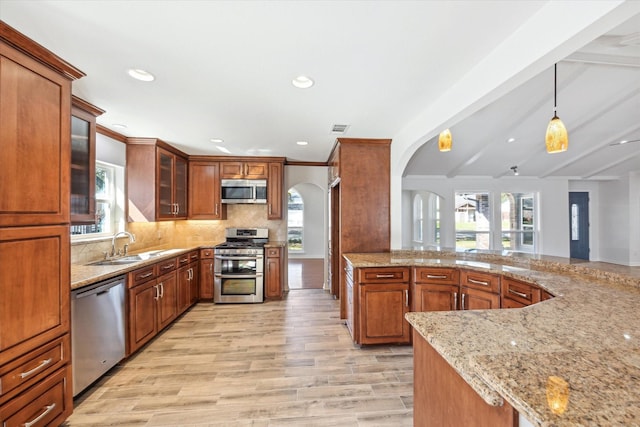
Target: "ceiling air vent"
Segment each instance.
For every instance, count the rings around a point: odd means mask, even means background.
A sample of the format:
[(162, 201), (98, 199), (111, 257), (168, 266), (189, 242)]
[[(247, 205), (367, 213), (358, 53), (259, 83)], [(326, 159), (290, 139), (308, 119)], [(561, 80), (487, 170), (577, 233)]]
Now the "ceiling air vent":
[(335, 134), (344, 134), (348, 128), (349, 126), (350, 125), (339, 124), (335, 124), (332, 126), (332, 130), (331, 132)]

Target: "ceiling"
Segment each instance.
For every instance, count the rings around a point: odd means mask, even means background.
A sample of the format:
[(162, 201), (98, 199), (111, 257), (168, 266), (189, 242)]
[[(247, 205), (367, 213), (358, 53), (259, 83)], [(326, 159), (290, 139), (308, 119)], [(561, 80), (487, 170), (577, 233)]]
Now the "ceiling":
[[(73, 93), (107, 111), (97, 122), (125, 136), (158, 137), (189, 154), (224, 155), (217, 147), (223, 147), (232, 155), (284, 156), (293, 161), (325, 162), (337, 137), (394, 138), (415, 119), (545, 6), (547, 1), (508, 2), (500, 1), (155, 1), (36, 1), (0, 0), (0, 18), (88, 74), (73, 84)], [(640, 32), (640, 15), (558, 64), (558, 112), (571, 134), (569, 152), (552, 155), (544, 153), (544, 131), (552, 115), (553, 87), (552, 68), (547, 70), (501, 98), (451, 126), (455, 145), (450, 153), (438, 153), (431, 139), (417, 151), (406, 167), (405, 175), (472, 176), (504, 176), (516, 164), (522, 176), (612, 178), (640, 168), (640, 143), (609, 146), (620, 139), (640, 139), (640, 41), (622, 46), (620, 36)], [(133, 80), (126, 74), (129, 68), (143, 68), (157, 77), (152, 83)], [(309, 75), (316, 83), (309, 89), (296, 89), (290, 81), (298, 75)], [(592, 63), (605, 57), (608, 62), (630, 61), (632, 65), (606, 65)], [(332, 132), (333, 125), (349, 125), (344, 133)], [(507, 145), (510, 136), (517, 140)]]

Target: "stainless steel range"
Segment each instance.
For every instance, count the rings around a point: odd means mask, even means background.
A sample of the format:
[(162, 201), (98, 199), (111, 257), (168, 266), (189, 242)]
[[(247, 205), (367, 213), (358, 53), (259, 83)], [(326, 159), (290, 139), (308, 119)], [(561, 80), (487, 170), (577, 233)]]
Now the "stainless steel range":
[(214, 247), (214, 303), (256, 303), (263, 302), (264, 288), (264, 245), (268, 240), (268, 228), (227, 228), (225, 232), (226, 241)]

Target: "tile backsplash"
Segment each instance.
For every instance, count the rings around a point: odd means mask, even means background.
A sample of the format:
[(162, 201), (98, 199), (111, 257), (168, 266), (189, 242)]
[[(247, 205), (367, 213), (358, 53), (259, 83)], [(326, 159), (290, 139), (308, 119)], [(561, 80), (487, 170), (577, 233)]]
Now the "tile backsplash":
[[(255, 205), (233, 204), (227, 206), (227, 220), (190, 220), (151, 222), (132, 222), (127, 224), (127, 231), (134, 234), (137, 242), (129, 244), (129, 252), (139, 252), (147, 250), (189, 247), (204, 245), (213, 245), (225, 241), (224, 232), (226, 228), (237, 227), (268, 228), (270, 241), (285, 241), (287, 234), (287, 220), (267, 220), (267, 205)], [(84, 264), (104, 258), (104, 253), (111, 249), (111, 239), (104, 240), (72, 242), (71, 251), (71, 264)], [(129, 241), (125, 236), (116, 241), (117, 248), (121, 248)]]

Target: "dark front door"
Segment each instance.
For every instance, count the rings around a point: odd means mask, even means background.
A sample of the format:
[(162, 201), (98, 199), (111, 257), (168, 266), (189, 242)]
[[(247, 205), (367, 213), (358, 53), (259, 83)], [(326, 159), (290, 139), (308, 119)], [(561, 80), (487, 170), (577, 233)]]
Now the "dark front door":
[(569, 192), (569, 208), (570, 230), (570, 257), (580, 259), (589, 260), (589, 211), (588, 209), (589, 197), (587, 192)]

